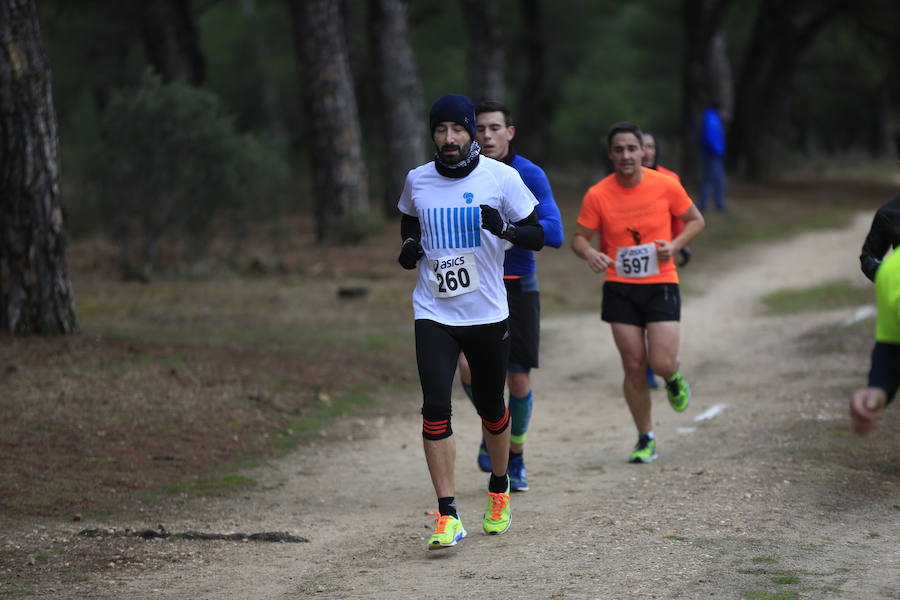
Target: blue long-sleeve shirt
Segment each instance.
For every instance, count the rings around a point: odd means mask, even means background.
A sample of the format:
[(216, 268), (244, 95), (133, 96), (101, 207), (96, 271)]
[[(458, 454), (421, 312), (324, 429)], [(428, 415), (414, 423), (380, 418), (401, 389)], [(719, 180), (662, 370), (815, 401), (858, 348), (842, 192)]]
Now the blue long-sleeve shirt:
[[(562, 247), (564, 237), (561, 216), (553, 195), (548, 178), (542, 169), (529, 160), (517, 154), (510, 154), (503, 160), (509, 164), (518, 171), (524, 182), (539, 202), (535, 209), (538, 218), (544, 230), (544, 245), (556, 248)], [(533, 251), (528, 250), (514, 246), (506, 251), (504, 266), (504, 275), (513, 276), (524, 276), (536, 273), (536, 263)]]
[(726, 143), (724, 126), (718, 112), (712, 108), (706, 108), (703, 114), (701, 142), (701, 149), (704, 155), (716, 157), (723, 157), (725, 152)]

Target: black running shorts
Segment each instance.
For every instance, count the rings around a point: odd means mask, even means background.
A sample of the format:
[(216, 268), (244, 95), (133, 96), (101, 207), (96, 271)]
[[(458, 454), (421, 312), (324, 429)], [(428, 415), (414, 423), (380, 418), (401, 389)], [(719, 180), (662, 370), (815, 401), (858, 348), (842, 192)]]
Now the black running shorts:
[(680, 321), (680, 296), (678, 284), (669, 283), (636, 284), (617, 282), (604, 282), (601, 317), (604, 322), (643, 326), (650, 322), (673, 321)]
[(522, 279), (504, 279), (507, 292), (509, 311), (509, 325), (511, 338), (510, 361), (510, 371), (527, 373), (530, 369), (538, 367), (538, 363), (540, 328), (540, 304), (538, 291), (522, 291)]

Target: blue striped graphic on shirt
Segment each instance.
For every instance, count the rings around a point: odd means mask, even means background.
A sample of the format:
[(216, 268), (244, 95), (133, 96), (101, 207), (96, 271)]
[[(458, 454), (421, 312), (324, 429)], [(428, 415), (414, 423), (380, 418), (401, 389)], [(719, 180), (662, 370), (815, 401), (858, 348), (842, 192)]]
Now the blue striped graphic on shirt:
[(429, 249), (453, 249), (477, 247), (481, 245), (480, 226), (481, 220), (480, 207), (466, 206), (468, 207), (444, 207), (423, 209), (418, 212), (422, 231), (422, 244)]

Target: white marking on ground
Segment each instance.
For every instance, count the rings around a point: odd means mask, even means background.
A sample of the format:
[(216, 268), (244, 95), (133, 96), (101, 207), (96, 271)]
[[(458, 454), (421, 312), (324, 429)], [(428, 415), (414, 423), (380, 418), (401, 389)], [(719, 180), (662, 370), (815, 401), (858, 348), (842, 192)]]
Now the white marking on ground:
[(696, 428), (692, 427), (680, 427), (676, 429), (678, 433), (688, 434), (696, 431)]
[(873, 316), (876, 314), (876, 306), (869, 304), (871, 305), (865, 305), (858, 308), (854, 311), (853, 315), (842, 322), (842, 325), (846, 327)]
[(724, 411), (728, 404), (723, 404), (715, 404), (699, 414), (693, 418), (695, 422), (711, 419), (716, 416), (720, 413)]

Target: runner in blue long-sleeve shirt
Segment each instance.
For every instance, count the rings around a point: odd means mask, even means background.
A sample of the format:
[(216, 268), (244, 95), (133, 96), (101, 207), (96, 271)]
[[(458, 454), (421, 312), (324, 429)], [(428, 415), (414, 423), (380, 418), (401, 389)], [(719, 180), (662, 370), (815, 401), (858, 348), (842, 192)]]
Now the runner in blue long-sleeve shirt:
[[(534, 252), (517, 247), (507, 248), (504, 265), (504, 281), (506, 285), (510, 314), (509, 319), (511, 347), (507, 379), (511, 422), (511, 436), (509, 466), (510, 491), (526, 491), (529, 487), (523, 456), (525, 439), (531, 417), (533, 400), (530, 378), (530, 370), (538, 367), (540, 320), (539, 293)], [(476, 106), (476, 138), (482, 149), (482, 154), (509, 164), (519, 172), (524, 182), (540, 203), (534, 210), (544, 230), (545, 246), (560, 248), (563, 243), (563, 231), (560, 213), (555, 201), (548, 178), (541, 168), (511, 149), (511, 142), (516, 132), (507, 107), (497, 102), (485, 101)], [(464, 389), (471, 400), (470, 376), (465, 356), (460, 355), (460, 373)], [(491, 461), (483, 440), (477, 457), (479, 468), (486, 472), (491, 471)]]

